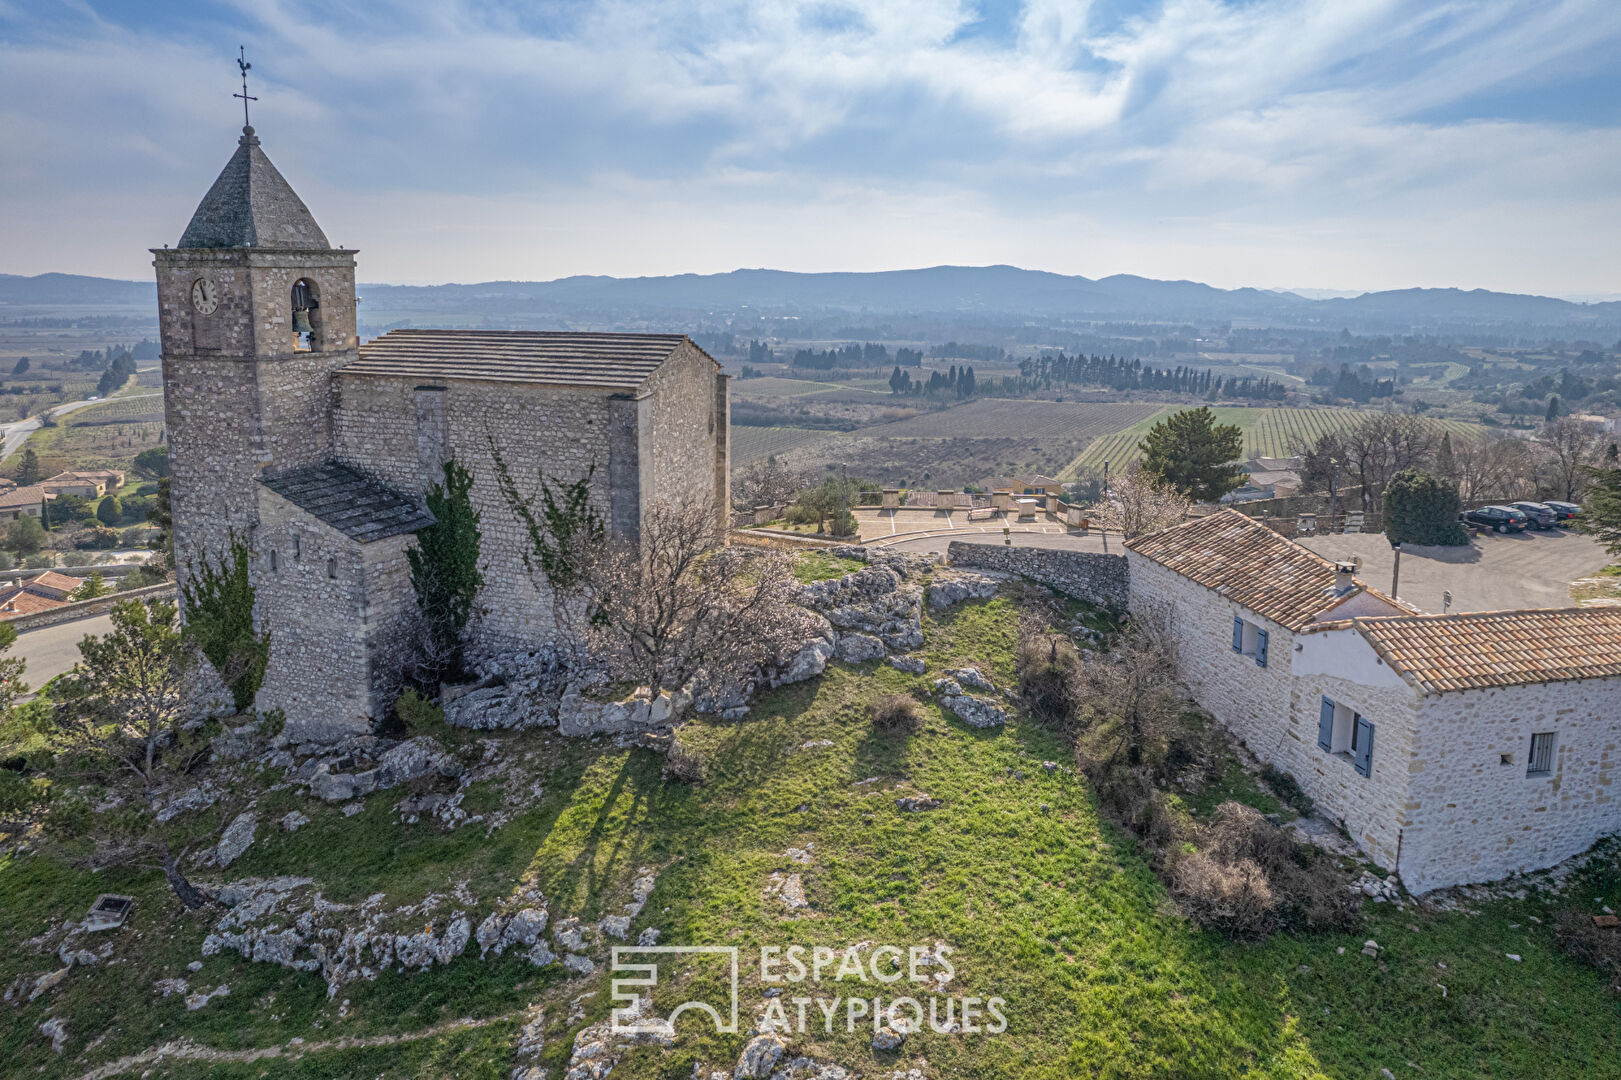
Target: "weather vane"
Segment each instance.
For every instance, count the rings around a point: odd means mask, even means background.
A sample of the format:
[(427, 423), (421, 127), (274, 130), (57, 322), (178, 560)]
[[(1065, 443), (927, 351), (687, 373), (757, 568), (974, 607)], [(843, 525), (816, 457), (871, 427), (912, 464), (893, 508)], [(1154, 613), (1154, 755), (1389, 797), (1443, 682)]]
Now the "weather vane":
[(244, 127), (251, 126), (249, 121), (248, 102), (258, 100), (257, 97), (247, 94), (247, 73), (251, 68), (251, 63), (245, 60), (245, 46), (239, 46), (239, 58), (238, 62), (242, 80), (242, 92), (231, 96), (242, 98), (244, 108)]

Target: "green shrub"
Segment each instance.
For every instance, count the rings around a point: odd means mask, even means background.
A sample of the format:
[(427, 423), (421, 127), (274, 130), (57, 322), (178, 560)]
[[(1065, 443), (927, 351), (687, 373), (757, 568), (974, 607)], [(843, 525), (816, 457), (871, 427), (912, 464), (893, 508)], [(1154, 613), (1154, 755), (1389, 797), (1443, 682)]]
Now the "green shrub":
[(257, 634), (251, 624), (255, 593), (249, 574), (247, 547), (232, 532), (227, 553), (217, 565), (210, 564), (204, 551), (200, 566), (192, 565), (190, 580), (182, 584), (186, 634), (209, 661), (231, 693), (238, 713), (250, 707), (263, 680), (269, 654), (270, 633)]
[(441, 733), (446, 726), (443, 708), (437, 703), (421, 696), (413, 689), (408, 688), (401, 693), (395, 703), (395, 711), (398, 719), (405, 732), (412, 736)]
[(1261, 769), (1261, 778), (1280, 799), (1303, 816), (1309, 816), (1314, 812), (1315, 806), (1314, 801), (1303, 792), (1293, 775), (1268, 763)]
[(1458, 518), (1462, 508), (1457, 482), (1415, 469), (1406, 469), (1394, 474), (1384, 494), (1385, 532), (1391, 543), (1410, 543), (1420, 545), (1462, 546), (1468, 543), (1467, 530)]

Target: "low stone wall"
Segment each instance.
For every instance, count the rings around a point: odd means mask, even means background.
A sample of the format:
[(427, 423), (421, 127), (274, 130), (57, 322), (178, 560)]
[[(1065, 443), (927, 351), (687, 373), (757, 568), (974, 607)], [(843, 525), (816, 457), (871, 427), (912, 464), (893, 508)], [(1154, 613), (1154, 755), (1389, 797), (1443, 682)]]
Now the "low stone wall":
[(128, 599), (143, 599), (175, 596), (176, 586), (173, 582), (169, 582), (142, 588), (114, 593), (94, 599), (70, 603), (49, 610), (23, 615), (5, 621), (20, 633), (105, 614), (110, 611), (114, 603)]
[(1016, 547), (953, 541), (948, 546), (948, 562), (954, 567), (983, 569), (1015, 574), (1049, 587), (1059, 592), (1116, 613), (1125, 613), (1128, 606), (1128, 571), (1125, 556), (1118, 555), (1045, 548)]

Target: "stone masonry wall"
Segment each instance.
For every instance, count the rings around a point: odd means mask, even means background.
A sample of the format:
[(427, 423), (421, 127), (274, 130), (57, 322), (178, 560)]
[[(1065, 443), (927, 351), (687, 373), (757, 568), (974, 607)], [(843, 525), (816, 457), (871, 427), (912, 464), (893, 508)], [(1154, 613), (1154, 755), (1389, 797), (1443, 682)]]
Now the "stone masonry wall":
[[(1411, 784), (1400, 869), (1405, 883), (1414, 891), (1496, 879), (1512, 873), (1547, 867), (1586, 849), (1603, 836), (1621, 831), (1621, 803), (1617, 799), (1616, 780), (1621, 777), (1621, 677), (1447, 693), (1422, 698), (1411, 766)], [(1556, 733), (1552, 772), (1546, 775), (1527, 776), (1531, 736), (1544, 731)]]
[[(182, 569), (205, 552), (212, 561), (224, 553), (230, 530), (248, 541), (257, 511), (256, 479), (260, 471), (293, 467), (326, 457), (330, 447), (331, 371), (355, 357), (353, 252), (264, 252), (248, 250), (161, 250), (156, 255), (167, 430), (171, 443), (172, 490), (177, 560)], [(295, 352), (290, 310), (292, 284), (301, 278), (314, 282), (320, 305), (318, 349)], [(205, 276), (214, 282), (219, 306), (206, 315), (195, 310), (191, 297), (193, 282)]]
[(953, 541), (948, 546), (948, 562), (955, 567), (986, 569), (1016, 574), (1048, 586), (1067, 595), (1122, 614), (1128, 608), (1128, 565), (1124, 556), (1053, 549), (1009, 547), (1000, 545)]
[(719, 420), (716, 414), (717, 382), (724, 382), (714, 362), (693, 344), (684, 344), (649, 378), (644, 406), (650, 412), (643, 465), (651, 472), (643, 493), (644, 506), (655, 499), (683, 504), (698, 502), (726, 504), (726, 491), (716, 489), (715, 459)]
[[(486, 582), (477, 599), (483, 614), (477, 618), (469, 651), (476, 657), (528, 647), (553, 637), (551, 594), (523, 564), (529, 537), (499, 492), (488, 440), (493, 437), (517, 487), (527, 496), (538, 494), (540, 473), (568, 484), (592, 472), (592, 500), (605, 522), (609, 519), (609, 394), (604, 391), (570, 390), (544, 386), (455, 379), (442, 382), (444, 435), (449, 453), (473, 475), (472, 503), (481, 516), (481, 570)], [(418, 496), (424, 491), (419, 464), (416, 394), (420, 379), (339, 374), (334, 429), (335, 454), (405, 493)]]
[(286, 712), (290, 737), (324, 742), (367, 731), (386, 714), (398, 691), (404, 651), (405, 619), (414, 603), (404, 551), (415, 542), (408, 534), (361, 545), (291, 503), (260, 486), (260, 524), (254, 563), (256, 586), (255, 627), (271, 632), (271, 658), (256, 704), (260, 710), (279, 708)]
[[(1155, 562), (1128, 551), (1131, 612), (1135, 618), (1154, 611), (1169, 619), (1177, 648), (1181, 679), (1197, 702), (1233, 732), (1263, 761), (1275, 753), (1288, 723), (1293, 685), (1289, 667), (1294, 635), (1284, 627), (1243, 608)], [(1253, 656), (1232, 651), (1232, 622), (1237, 615), (1269, 631), (1268, 667), (1260, 667)]]
[[(1250, 746), (1262, 759), (1293, 775), (1305, 793), (1315, 801), (1319, 814), (1341, 821), (1352, 838), (1374, 863), (1388, 870), (1395, 869), (1404, 842), (1402, 837), (1417, 698), (1411, 687), (1379, 687), (1332, 676), (1318, 674), (1297, 676), (1287, 735), (1269, 747)], [(1374, 744), (1367, 778), (1358, 773), (1348, 755), (1322, 750), (1317, 741), (1323, 696), (1351, 709), (1374, 724)], [(1410, 889), (1414, 887), (1406, 872), (1410, 862), (1403, 854), (1400, 868)]]

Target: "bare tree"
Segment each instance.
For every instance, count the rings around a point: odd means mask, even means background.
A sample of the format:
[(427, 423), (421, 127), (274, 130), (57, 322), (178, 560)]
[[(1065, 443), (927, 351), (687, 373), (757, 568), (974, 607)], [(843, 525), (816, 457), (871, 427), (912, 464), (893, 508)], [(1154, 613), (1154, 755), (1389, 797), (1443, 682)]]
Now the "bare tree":
[(815, 484), (808, 474), (787, 468), (771, 457), (763, 461), (756, 461), (734, 472), (732, 482), (732, 506), (739, 511), (751, 510), (758, 506), (785, 504), (801, 491)]
[(1573, 501), (1585, 484), (1589, 466), (1595, 464), (1601, 451), (1601, 438), (1592, 424), (1566, 416), (1547, 423), (1537, 437), (1537, 442), (1547, 455), (1552, 489), (1565, 501)]
[(1537, 484), (1537, 465), (1532, 446), (1525, 440), (1488, 432), (1475, 439), (1459, 439), (1453, 446), (1454, 466), (1462, 500), (1467, 505), (1493, 500), (1508, 501), (1535, 496)]
[(1118, 532), (1129, 538), (1172, 526), (1184, 520), (1191, 506), (1190, 500), (1149, 472), (1138, 463), (1124, 473), (1112, 479), (1099, 513), (1104, 528)]
[(1345, 461), (1359, 485), (1363, 509), (1369, 509), (1377, 504), (1391, 476), (1405, 468), (1426, 466), (1433, 458), (1439, 439), (1439, 431), (1435, 425), (1413, 415), (1390, 413), (1369, 413), (1341, 437)]
[(612, 677), (629, 679), (653, 690), (682, 687), (701, 673), (714, 684), (744, 680), (758, 668), (800, 644), (814, 631), (815, 618), (795, 602), (798, 589), (789, 555), (769, 549), (718, 547), (714, 508), (701, 502), (681, 505), (657, 504), (642, 517), (639, 544), (615, 540), (602, 545), (581, 564), (581, 580), (591, 605), (585, 633), (594, 655), (606, 662)]
[(1135, 767), (1180, 729), (1183, 697), (1178, 678), (1178, 665), (1169, 612), (1148, 609), (1135, 612), (1126, 629), (1106, 653), (1086, 652), (1080, 672), (1081, 700), (1095, 703), (1089, 707), (1097, 714), (1085, 740), (1085, 750), (1104, 771), (1118, 762)]

